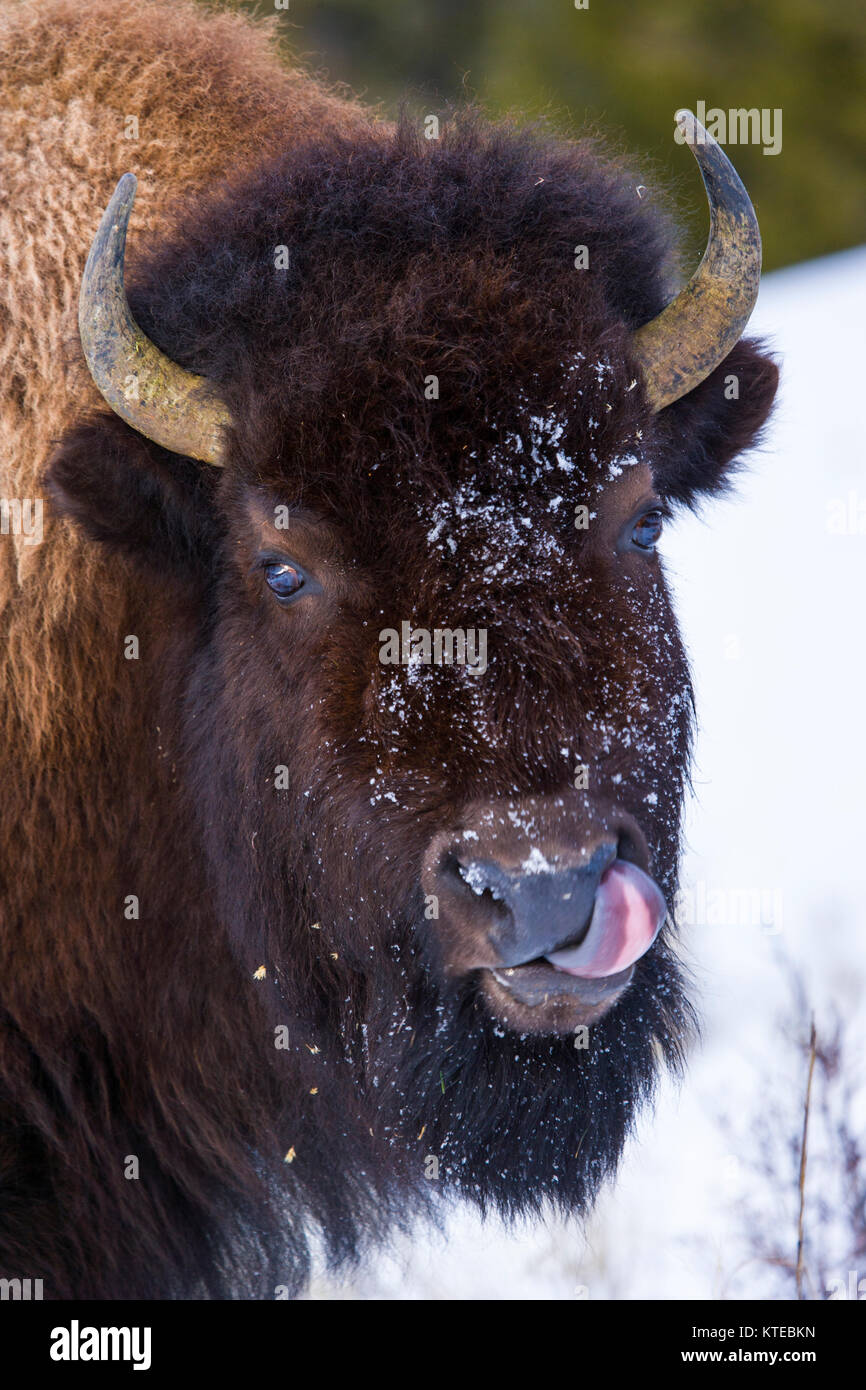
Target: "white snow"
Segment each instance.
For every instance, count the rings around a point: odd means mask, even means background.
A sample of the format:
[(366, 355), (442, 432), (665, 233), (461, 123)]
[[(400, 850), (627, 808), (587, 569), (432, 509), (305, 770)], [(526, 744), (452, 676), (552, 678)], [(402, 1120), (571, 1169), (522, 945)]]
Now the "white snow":
[(527, 875), (555, 873), (555, 866), (551, 864), (537, 846), (533, 846), (528, 857), (521, 863), (521, 871)]
[(481, 895), (488, 886), (487, 879), (481, 866), (472, 863), (459, 866), (459, 871), (461, 876), (477, 895)]

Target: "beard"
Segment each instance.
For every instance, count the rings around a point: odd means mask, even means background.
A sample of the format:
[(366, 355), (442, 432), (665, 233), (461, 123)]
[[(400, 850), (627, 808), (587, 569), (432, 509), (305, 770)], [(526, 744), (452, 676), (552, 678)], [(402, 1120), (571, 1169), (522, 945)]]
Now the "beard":
[(695, 1023), (685, 995), (681, 968), (666, 944), (660, 940), (639, 964), (628, 990), (610, 1012), (590, 1027), (565, 1036), (514, 1033), (489, 1013), (475, 979), (444, 986), (429, 963), (419, 960), (414, 981), (395, 1010), (377, 990), (382, 1005), (367, 1022), (364, 1090), (375, 1099), (377, 1129), (401, 1158), (400, 1168), (413, 1187), (461, 1197), (506, 1217), (537, 1215), (552, 1207), (567, 1215), (588, 1212), (603, 1182), (614, 1174), (625, 1142), (641, 1109), (652, 1099), (662, 1066), (679, 1072)]

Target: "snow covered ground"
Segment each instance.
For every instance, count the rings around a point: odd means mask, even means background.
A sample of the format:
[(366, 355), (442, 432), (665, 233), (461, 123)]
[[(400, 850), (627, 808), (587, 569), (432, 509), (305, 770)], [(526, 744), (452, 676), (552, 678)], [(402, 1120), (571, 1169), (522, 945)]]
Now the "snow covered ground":
[[(745, 1201), (757, 1202), (784, 1241), (795, 1205), (785, 1174), (762, 1190), (748, 1162), (756, 1128), (777, 1102), (795, 1115), (805, 1076), (802, 1058), (777, 1029), (777, 1017), (788, 1001), (787, 961), (802, 971), (821, 1030), (834, 1003), (863, 1041), (866, 974), (866, 739), (864, 733), (866, 670), (866, 470), (864, 466), (864, 325), (866, 321), (866, 247), (767, 276), (749, 332), (765, 337), (783, 361), (781, 397), (771, 432), (732, 500), (708, 506), (703, 518), (682, 518), (662, 545), (694, 666), (700, 724), (684, 879), (689, 922), (682, 949), (697, 979), (705, 1035), (682, 1088), (666, 1085), (653, 1117), (632, 1145), (616, 1186), (605, 1195), (587, 1231), (564, 1223), (509, 1232), (459, 1212), (444, 1239), (427, 1231), (381, 1255), (345, 1284), (316, 1279), (312, 1298), (556, 1299), (778, 1297), (764, 1267), (750, 1257)], [(816, 1165), (825, 1139), (815, 1129)]]

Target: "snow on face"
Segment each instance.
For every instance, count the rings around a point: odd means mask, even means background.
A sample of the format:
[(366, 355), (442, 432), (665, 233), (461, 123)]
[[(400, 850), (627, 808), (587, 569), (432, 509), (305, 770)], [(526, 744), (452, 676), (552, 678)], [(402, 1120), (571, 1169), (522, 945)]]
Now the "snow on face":
[[(579, 536), (571, 528), (575, 506), (588, 505), (591, 524), (598, 516), (598, 499), (606, 487), (646, 460), (639, 429), (617, 439), (614, 422), (617, 418), (614, 369), (603, 359), (586, 363), (579, 354), (564, 366), (571, 408), (542, 408), (522, 391), (518, 395), (520, 428), (503, 430), (485, 420), (485, 431), (498, 442), (466, 449), (457, 462), (452, 487), (436, 496), (417, 497), (416, 512), (432, 564), (431, 574), (443, 576), (456, 602), (446, 602), (434, 621), (444, 627), (482, 625), (493, 614), (527, 581), (548, 591), (554, 606), (565, 581), (572, 593), (579, 582)], [(443, 670), (410, 659), (409, 663), (384, 668), (378, 687), (378, 707), (391, 725), (405, 725), (422, 715), (443, 685)], [(482, 681), (456, 665), (447, 672), (446, 684), (458, 680), (477, 736), (490, 735), (486, 712), (497, 667)], [(523, 660), (518, 644), (510, 644), (510, 659), (518, 664)], [(417, 625), (417, 614), (411, 611), (400, 616)], [(575, 442), (575, 415), (580, 419), (579, 444)]]
[(512, 563), (516, 552), (524, 552), (531, 532), (534, 561), (543, 563), (562, 558), (565, 549), (552, 531), (539, 531), (531, 514), (511, 511), (511, 501), (501, 494), (490, 496), (474, 480), (459, 486), (452, 498), (438, 502), (432, 512), (432, 525), (426, 537), (433, 550), (444, 556), (450, 555), (471, 565), (473, 573), (491, 579), (503, 575)]
[[(485, 460), (485, 477), (471, 476), (463, 480), (451, 494), (420, 511), (421, 521), (429, 521), (425, 537), (433, 553), (444, 559), (452, 558), (481, 579), (493, 580), (506, 574), (517, 553), (532, 562), (535, 573), (552, 578), (557, 564), (566, 553), (562, 543), (562, 524), (573, 506), (596, 498), (606, 485), (640, 463), (641, 432), (601, 463), (596, 449), (589, 445), (584, 458), (570, 455), (562, 445), (570, 422), (555, 410), (542, 415), (526, 407), (527, 433), (505, 432), (504, 443), (490, 450)], [(599, 360), (590, 367), (596, 383), (602, 384), (613, 373), (609, 363)], [(599, 424), (593, 414), (586, 423), (591, 438), (599, 433)], [(578, 358), (563, 370), (574, 376), (583, 366)], [(614, 408), (603, 398), (593, 408), (602, 413)], [(491, 489), (489, 477), (499, 477), (500, 485)], [(470, 463), (479, 457), (474, 449), (467, 455)]]

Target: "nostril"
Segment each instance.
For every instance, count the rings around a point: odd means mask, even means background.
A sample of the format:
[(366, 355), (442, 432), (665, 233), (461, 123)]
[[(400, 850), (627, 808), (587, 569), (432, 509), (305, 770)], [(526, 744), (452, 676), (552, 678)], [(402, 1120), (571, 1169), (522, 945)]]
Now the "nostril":
[(495, 865), (476, 861), (463, 862), (452, 852), (444, 856), (440, 866), (440, 876), (454, 889), (462, 894), (471, 893), (477, 901), (484, 904), (493, 916), (508, 919), (511, 914), (503, 892), (502, 873)]
[(616, 846), (615, 858), (628, 862), (645, 871), (648, 867), (648, 856), (643, 845), (638, 840), (628, 829), (622, 829), (619, 834)]

